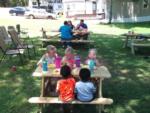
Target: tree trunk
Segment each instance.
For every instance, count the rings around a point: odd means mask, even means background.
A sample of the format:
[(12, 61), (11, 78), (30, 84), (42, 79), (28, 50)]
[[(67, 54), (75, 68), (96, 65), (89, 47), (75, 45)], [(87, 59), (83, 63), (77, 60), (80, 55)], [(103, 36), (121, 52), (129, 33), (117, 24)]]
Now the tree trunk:
[(110, 0), (110, 5), (109, 18), (109, 22), (107, 23), (111, 24), (112, 22), (112, 0)]
[(40, 0), (37, 0), (38, 6), (39, 7), (40, 7), (40, 3), (41, 5)]

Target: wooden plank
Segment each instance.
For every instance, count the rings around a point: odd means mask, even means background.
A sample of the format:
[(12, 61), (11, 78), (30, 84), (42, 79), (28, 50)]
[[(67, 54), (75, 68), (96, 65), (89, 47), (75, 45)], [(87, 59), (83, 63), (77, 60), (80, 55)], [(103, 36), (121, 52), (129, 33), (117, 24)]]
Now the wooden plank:
[[(32, 76), (37, 77), (61, 77), (59, 72), (59, 68), (58, 70), (56, 69), (50, 69), (52, 68), (48, 69), (48, 71), (47, 72), (43, 72), (42, 69), (41, 65), (40, 67), (39, 65), (33, 73)], [(104, 78), (110, 78), (111, 76), (110, 72), (108, 71), (107, 67), (103, 66), (101, 66), (97, 68), (91, 76), (93, 77)], [(74, 75), (77, 76), (79, 75)], [(76, 73), (78, 73), (77, 71)]]
[(28, 101), (29, 103), (36, 104), (98, 104), (105, 105), (109, 105), (113, 103), (113, 100), (109, 98), (97, 98), (90, 102), (81, 102), (76, 100), (71, 102), (65, 102), (65, 103), (61, 101), (60, 101), (58, 97), (31, 97)]
[(131, 45), (135, 46), (144, 47), (150, 47), (150, 44), (143, 44), (134, 43)]
[(92, 40), (74, 40), (66, 41), (62, 41), (59, 39), (55, 40), (57, 39), (52, 40), (54, 39), (38, 39), (41, 40), (43, 42), (66, 42), (79, 43), (94, 43), (94, 41)]

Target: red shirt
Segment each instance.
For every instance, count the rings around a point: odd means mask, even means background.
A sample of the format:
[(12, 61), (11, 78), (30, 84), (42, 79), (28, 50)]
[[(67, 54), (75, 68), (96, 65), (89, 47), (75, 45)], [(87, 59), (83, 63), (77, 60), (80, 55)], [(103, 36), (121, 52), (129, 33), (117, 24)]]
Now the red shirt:
[(57, 91), (59, 91), (59, 97), (61, 101), (66, 102), (72, 101), (74, 99), (74, 95), (75, 83), (75, 79), (72, 77), (70, 77), (66, 79), (59, 80), (57, 84)]

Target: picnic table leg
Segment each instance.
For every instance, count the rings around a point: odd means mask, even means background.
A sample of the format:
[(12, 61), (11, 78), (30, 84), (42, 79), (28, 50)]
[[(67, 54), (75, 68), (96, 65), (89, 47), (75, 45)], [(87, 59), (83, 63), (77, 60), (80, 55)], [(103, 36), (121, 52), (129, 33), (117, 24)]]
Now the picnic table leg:
[(40, 111), (36, 113), (43, 113), (43, 104), (39, 104)]
[(135, 55), (135, 51), (133, 43), (131, 45), (131, 52), (134, 56)]
[(41, 86), (41, 97), (43, 97), (45, 92), (44, 90), (45, 88), (45, 79), (46, 78), (42, 77)]
[(102, 97), (102, 83), (103, 79), (101, 78), (100, 77), (99, 89), (99, 97)]
[[(103, 97), (102, 94), (102, 84), (103, 78), (100, 78), (99, 89), (99, 96), (100, 98)], [(99, 108), (99, 113), (100, 113), (104, 110), (104, 106), (102, 105), (99, 106), (100, 110)]]
[[(45, 77), (42, 77), (41, 84), (41, 97), (44, 97), (45, 91), (44, 92), (45, 88)], [(40, 113), (43, 113), (43, 104), (41, 104), (39, 105), (40, 109)]]
[(126, 48), (128, 44), (128, 40), (129, 38), (130, 37), (126, 36), (126, 40), (124, 46), (124, 48)]

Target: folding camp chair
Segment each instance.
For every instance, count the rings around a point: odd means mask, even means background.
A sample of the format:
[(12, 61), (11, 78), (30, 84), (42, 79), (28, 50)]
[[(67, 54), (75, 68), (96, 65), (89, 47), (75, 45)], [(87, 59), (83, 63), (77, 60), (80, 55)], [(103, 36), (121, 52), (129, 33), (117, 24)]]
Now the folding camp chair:
[(17, 32), (13, 29), (9, 29), (8, 31), (12, 39), (14, 44), (16, 47), (17, 48), (27, 49), (28, 55), (30, 58), (30, 53), (29, 49), (33, 49), (34, 53), (34, 55), (36, 55), (35, 48), (35, 47), (36, 46), (27, 44), (23, 42), (22, 42), (18, 36)]
[(12, 42), (11, 38), (10, 38), (6, 29), (4, 26), (0, 26), (1, 38), (3, 38), (6, 44), (7, 43), (8, 44)]
[(17, 48), (13, 49), (8, 49), (3, 38), (1, 36), (3, 34), (0, 33), (0, 47), (3, 53), (3, 55), (0, 61), (1, 62), (6, 55), (12, 55), (10, 56), (15, 55), (19, 55), (20, 59), (20, 62), (23, 63), (23, 59), (21, 55), (25, 54), (24, 53), (24, 49), (17, 49), (19, 48), (15, 49)]

